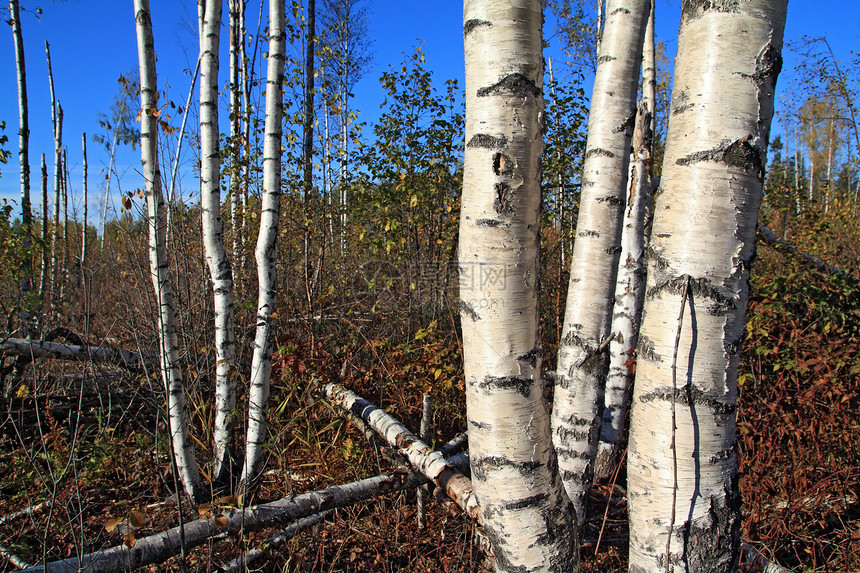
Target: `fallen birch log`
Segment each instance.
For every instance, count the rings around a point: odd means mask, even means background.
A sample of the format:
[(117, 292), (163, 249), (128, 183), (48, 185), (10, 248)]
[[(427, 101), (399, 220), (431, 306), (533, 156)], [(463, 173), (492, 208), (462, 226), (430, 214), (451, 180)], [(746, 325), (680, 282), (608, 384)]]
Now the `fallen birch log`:
[(14, 355), (34, 359), (52, 359), (76, 361), (88, 361), (96, 363), (106, 363), (119, 365), (131, 370), (137, 371), (142, 370), (144, 366), (157, 367), (157, 357), (142, 355), (136, 352), (100, 346), (80, 346), (44, 341), (13, 338), (7, 338), (0, 341), (0, 355)]
[(360, 396), (338, 384), (330, 383), (324, 386), (325, 395), (333, 402), (350, 411), (369, 425), (392, 446), (396, 447), (405, 455), (412, 466), (443, 489), (450, 498), (454, 500), (467, 515), (480, 522), (480, 510), (471, 486), (471, 481), (458, 470), (439, 452), (434, 450), (414, 434), (403, 424)]
[(796, 247), (782, 240), (768, 228), (760, 224), (758, 227), (758, 237), (762, 239), (766, 244), (779, 251), (793, 255), (822, 272), (832, 275), (856, 279), (854, 276), (843, 270), (828, 264), (820, 259), (799, 251)]
[[(348, 506), (384, 493), (415, 487), (425, 481), (425, 477), (415, 472), (407, 473), (397, 472), (373, 477), (296, 496), (287, 497), (268, 503), (243, 509), (225, 509), (220, 516), (192, 521), (184, 525), (184, 541), (186, 550), (201, 545), (209, 539), (224, 533), (231, 534), (254, 531), (283, 524), (331, 509)], [(179, 553), (181, 546), (179, 526), (137, 540), (132, 548), (125, 545), (116, 546), (76, 558), (57, 561), (25, 569), (23, 573), (33, 573), (41, 571), (48, 573), (89, 573), (125, 571), (132, 570), (146, 565), (160, 563)]]
[(298, 520), (294, 522), (277, 534), (271, 537), (262, 545), (258, 549), (253, 549), (231, 561), (218, 571), (218, 573), (240, 573), (246, 571), (254, 563), (255, 563), (265, 556), (267, 552), (278, 549), (282, 545), (300, 532), (313, 526), (323, 521), (329, 516), (333, 514), (335, 510), (327, 510), (327, 511), (309, 516)]

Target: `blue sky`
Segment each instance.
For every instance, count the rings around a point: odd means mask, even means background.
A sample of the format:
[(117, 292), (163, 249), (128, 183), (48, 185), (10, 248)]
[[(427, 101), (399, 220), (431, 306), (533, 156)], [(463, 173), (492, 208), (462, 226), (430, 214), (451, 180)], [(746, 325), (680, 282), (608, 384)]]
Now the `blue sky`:
[[(26, 9), (41, 5), (43, 12), (38, 19), (31, 13), (22, 14), (30, 106), (32, 188), (37, 201), (39, 153), (46, 152), (50, 173), (53, 167), (50, 109), (44, 41), (50, 41), (55, 90), (65, 112), (64, 141), (68, 151), (76, 210), (80, 210), (81, 170), (81, 132), (88, 132), (90, 224), (95, 224), (104, 178), (99, 172), (107, 163), (107, 153), (90, 139), (98, 129), (98, 113), (107, 111), (117, 91), (117, 78), (138, 66), (132, 0), (68, 0), (60, 2), (20, 0)], [(378, 116), (382, 95), (377, 78), (390, 65), (395, 65), (420, 42), (439, 87), (446, 78), (463, 79), (462, 40), (462, 1), (456, 0), (417, 1), (413, 0), (365, 0), (370, 13), (369, 32), (373, 42), (373, 61), (369, 72), (356, 88), (353, 107), (361, 112), (359, 120), (371, 123)], [(150, 0), (158, 59), (159, 88), (167, 88), (171, 100), (184, 103), (190, 79), (188, 70), (196, 59), (196, 42), (192, 32), (196, 24), (196, 3), (192, 0)], [(789, 41), (803, 35), (819, 36), (826, 34), (839, 58), (848, 59), (851, 50), (860, 51), (860, 3), (853, 0), (791, 0), (785, 38)], [(1, 26), (0, 41), (0, 120), (5, 120), (10, 151), (17, 148), (18, 109), (13, 45), (10, 26)], [(657, 33), (674, 55), (681, 0), (657, 0)], [(123, 189), (132, 189), (138, 182), (139, 155), (127, 149), (117, 157)], [(17, 156), (14, 152), (0, 179), (0, 197), (18, 202), (19, 190)], [(545, 31), (551, 45), (547, 52), (556, 62), (561, 59), (552, 36), (554, 22), (548, 16)], [(258, 2), (250, 0), (248, 28), (255, 27)], [(788, 86), (787, 76), (794, 64), (789, 57), (780, 80), (782, 90)], [(188, 193), (196, 185), (192, 174), (183, 173), (183, 185)], [(226, 81), (226, 60), (222, 61), (222, 83)], [(226, 44), (226, 31), (222, 33), (222, 43)]]

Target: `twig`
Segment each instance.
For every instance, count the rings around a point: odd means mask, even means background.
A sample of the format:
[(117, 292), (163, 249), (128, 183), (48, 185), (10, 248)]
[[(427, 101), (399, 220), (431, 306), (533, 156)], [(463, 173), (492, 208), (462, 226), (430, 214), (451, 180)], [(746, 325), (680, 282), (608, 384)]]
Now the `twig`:
[(673, 358), (671, 370), (673, 390), (671, 412), (671, 446), (673, 461), (673, 480), (672, 501), (669, 527), (666, 544), (665, 557), (665, 572), (669, 573), (671, 561), (670, 556), (670, 548), (674, 528), (677, 499), (678, 479), (678, 472), (676, 438), (676, 410), (677, 388), (677, 361), (683, 322), (683, 318), (689, 292), (691, 278), (688, 273), (685, 278), (676, 334), (673, 353)]

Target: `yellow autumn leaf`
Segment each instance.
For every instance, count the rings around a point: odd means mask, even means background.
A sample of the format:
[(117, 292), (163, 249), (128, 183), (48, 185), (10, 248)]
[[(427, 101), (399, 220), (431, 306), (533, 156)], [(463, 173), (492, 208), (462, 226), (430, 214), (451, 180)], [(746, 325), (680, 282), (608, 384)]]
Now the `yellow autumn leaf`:
[(106, 522), (104, 527), (107, 533), (111, 533), (115, 530), (118, 525), (126, 518), (122, 517), (115, 517), (110, 519)]

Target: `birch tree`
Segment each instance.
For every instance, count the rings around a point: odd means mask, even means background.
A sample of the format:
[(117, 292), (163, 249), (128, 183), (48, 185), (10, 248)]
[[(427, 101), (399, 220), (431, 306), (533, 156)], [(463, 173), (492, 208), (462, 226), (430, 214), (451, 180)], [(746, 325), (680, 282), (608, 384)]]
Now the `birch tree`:
[(158, 120), (159, 115), (154, 43), (150, 17), (149, 0), (134, 0), (134, 4), (140, 74), (141, 135), (140, 139), (142, 171), (147, 202), (147, 221), (149, 232), (149, 249), (150, 268), (157, 307), (157, 321), (161, 375), (166, 391), (168, 431), (177, 473), (188, 496), (193, 500), (198, 500), (201, 493), (200, 476), (189, 431), (175, 322), (174, 298), (168, 272), (168, 262), (165, 244), (165, 222), (162, 183), (157, 154)]
[(638, 350), (637, 379), (633, 397), (628, 466), (631, 572), (661, 571), (715, 572), (736, 570), (740, 553), (740, 504), (736, 433), (737, 369), (749, 288), (749, 269), (755, 250), (755, 238), (776, 80), (781, 67), (781, 52), (787, 0), (749, 0), (742, 2), (685, 2), (682, 11), (672, 104), (664, 163), (648, 260), (647, 294)]
[(221, 185), (218, 116), (218, 85), (219, 53), (222, 0), (197, 0), (200, 19), (200, 128), (202, 233), (205, 256), (214, 292), (216, 371), (215, 416), (213, 439), (216, 482), (222, 484), (229, 481), (232, 463), (233, 418), (236, 402), (236, 353), (235, 346), (233, 284), (232, 270), (224, 248), (221, 215)]
[(607, 479), (621, 461), (625, 421), (635, 370), (635, 350), (638, 338), (645, 283), (645, 232), (647, 213), (651, 211), (651, 178), (655, 91), (656, 84), (654, 54), (654, 4), (652, 0), (644, 42), (642, 68), (642, 98), (637, 108), (628, 182), (627, 202), (624, 213), (621, 242), (621, 251), (617, 275), (611, 327), (612, 336), (609, 346), (609, 366), (607, 375), (598, 453), (595, 464), (595, 479)]
[(263, 165), (263, 193), (261, 207), (260, 228), (255, 252), (259, 286), (256, 330), (251, 370), (245, 459), (241, 479), (244, 489), (256, 480), (263, 454), (262, 448), (266, 438), (266, 418), (265, 411), (269, 394), (271, 367), (272, 326), (271, 321), (277, 302), (276, 244), (281, 193), (281, 146), (283, 106), (282, 101), (286, 36), (284, 7), (283, 2), (271, 0), (269, 6), (269, 45), (267, 71), (265, 133)]
[(565, 486), (581, 523), (584, 516), (585, 504), (591, 483), (603, 408), (603, 388), (608, 367), (606, 347), (609, 341), (612, 308), (625, 202), (627, 173), (644, 34), (651, 0), (608, 0), (592, 97), (576, 238), (571, 258), (570, 281), (558, 358), (552, 419), (553, 438)]
[(239, 81), (241, 48), (244, 43), (244, 36), (241, 25), (244, 15), (246, 4), (245, 0), (228, 0), (229, 22), (229, 60), (230, 122), (229, 150), (230, 164), (230, 197), (233, 261), (237, 268), (237, 272), (241, 272), (241, 250), (243, 246), (240, 230), (241, 206), (240, 202), (241, 188), (241, 153), (243, 142), (246, 147), (248, 141), (242, 141), (240, 127), (242, 112), (240, 101), (240, 91), (241, 87)]
[(524, 0), (465, 0), (464, 5), (464, 34), (466, 73), (466, 143), (459, 254), (461, 310), (472, 481), (484, 518), (484, 528), (493, 546), (497, 571), (569, 571), (578, 569), (578, 547), (574, 517), (560, 480), (550, 435), (549, 414), (541, 372), (542, 354), (538, 335), (539, 217), (540, 195), (539, 165), (543, 145), (540, 120), (543, 110), (542, 3)]
[[(19, 115), (19, 155), (22, 217), (21, 219), (24, 232), (24, 247), (28, 252), (31, 245), (32, 221), (30, 191), (29, 134), (29, 121), (25, 58), (18, 0), (9, 0), (10, 22), (12, 26), (16, 65)], [(21, 283), (22, 296), (24, 305), (31, 289), (32, 265), (29, 253), (24, 256), (24, 271)], [(29, 336), (30, 320), (29, 311), (25, 309), (22, 313), (23, 329), (25, 336)]]

